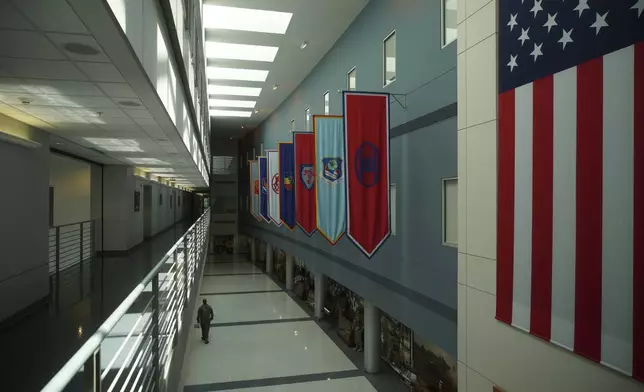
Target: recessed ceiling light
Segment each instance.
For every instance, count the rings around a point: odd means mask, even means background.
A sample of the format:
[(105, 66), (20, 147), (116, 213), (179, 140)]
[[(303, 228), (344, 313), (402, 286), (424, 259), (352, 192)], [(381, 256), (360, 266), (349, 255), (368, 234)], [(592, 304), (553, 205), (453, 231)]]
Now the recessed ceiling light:
[(277, 90), (278, 86), (276, 83), (275, 85), (273, 85), (272, 89), (275, 90)]
[(293, 14), (286, 12), (269, 11), (263, 10), (231, 7), (212, 5), (203, 5), (203, 18), (204, 28), (212, 28), (256, 32), (280, 34), (285, 34)]
[(256, 110), (254, 111), (256, 115), (257, 114), (259, 113), (259, 110)]
[(243, 130), (245, 128), (242, 124), (241, 129)]
[(124, 158), (135, 164), (144, 165), (168, 165), (170, 164), (164, 161), (163, 161), (156, 158)]
[(249, 108), (251, 109), (255, 107), (256, 101), (233, 100), (219, 99), (209, 99), (209, 107), (212, 108), (220, 107), (239, 108)]
[(242, 60), (254, 61), (273, 62), (279, 49), (278, 47), (268, 46), (237, 44), (214, 42), (206, 42), (205, 47), (206, 57), (209, 58), (221, 59)]
[(114, 152), (142, 152), (138, 141), (131, 139), (100, 138), (83, 138), (88, 142), (95, 145), (101, 149), (105, 151)]
[(210, 111), (210, 115), (214, 117), (249, 117), (252, 115), (252, 111), (243, 111), (225, 110), (213, 109), (211, 110)]
[(208, 85), (208, 95), (226, 95), (249, 96), (259, 96), (261, 92), (261, 88), (257, 87), (240, 87), (234, 86), (212, 85)]
[(300, 47), (302, 50), (306, 48), (308, 46), (308, 42), (306, 41), (304, 41), (301, 45)]
[(230, 137), (229, 140), (233, 140), (233, 137)]
[(206, 75), (208, 79), (232, 80), (255, 81), (263, 82), (266, 81), (269, 71), (265, 70), (244, 69), (234, 68), (212, 67), (208, 67), (206, 71)]

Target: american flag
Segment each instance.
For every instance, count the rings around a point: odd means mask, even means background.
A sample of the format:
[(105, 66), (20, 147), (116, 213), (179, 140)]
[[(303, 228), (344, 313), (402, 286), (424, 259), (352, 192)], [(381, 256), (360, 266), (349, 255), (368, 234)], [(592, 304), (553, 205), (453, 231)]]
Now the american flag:
[(638, 379), (644, 381), (644, 0), (499, 0), (499, 88), (497, 280), (497, 319)]

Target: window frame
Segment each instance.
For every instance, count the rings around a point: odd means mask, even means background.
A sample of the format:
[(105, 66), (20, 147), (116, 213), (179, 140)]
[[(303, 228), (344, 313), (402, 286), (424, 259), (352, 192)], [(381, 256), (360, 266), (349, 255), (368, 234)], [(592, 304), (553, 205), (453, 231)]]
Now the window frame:
[[(445, 20), (446, 2), (450, 0), (441, 0), (441, 49), (444, 49), (458, 40), (458, 33), (454, 39), (448, 43), (446, 41), (446, 27)], [(458, 8), (458, 3), (457, 6)]]
[[(396, 36), (396, 29), (393, 29), (382, 41), (382, 76), (383, 88), (387, 87), (394, 83), (397, 79), (397, 71), (394, 71), (394, 75), (393, 80), (389, 81), (386, 76), (387, 72), (386, 67), (386, 63), (387, 59), (386, 54), (386, 43), (391, 37)], [(397, 53), (396, 49), (394, 54), (395, 54), (394, 58), (397, 63)]]
[[(357, 68), (358, 67), (354, 66), (347, 72), (347, 91), (356, 91), (357, 89)], [(351, 85), (351, 74), (354, 73), (356, 74), (355, 78), (356, 82), (356, 86), (352, 88)]]
[[(458, 192), (458, 176), (454, 177), (447, 177), (441, 179), (441, 198), (442, 202), (441, 205), (441, 224), (442, 228), (441, 233), (442, 241), (442, 245), (455, 248), (458, 248), (458, 237), (456, 243), (448, 242), (446, 236), (447, 229), (446, 220), (446, 198), (447, 182), (456, 180), (457, 190)], [(458, 225), (458, 194), (457, 196), (456, 205), (457, 211), (457, 215), (456, 224)], [(458, 227), (456, 231), (458, 236)]]
[(330, 92), (328, 89), (323, 95), (324, 109), (324, 113), (325, 115), (329, 115), (330, 113)]

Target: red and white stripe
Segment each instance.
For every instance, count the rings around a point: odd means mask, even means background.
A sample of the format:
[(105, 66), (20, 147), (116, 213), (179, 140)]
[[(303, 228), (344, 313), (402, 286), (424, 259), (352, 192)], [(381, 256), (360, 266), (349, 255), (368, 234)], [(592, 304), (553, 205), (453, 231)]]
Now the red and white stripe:
[(644, 43), (640, 43), (501, 94), (499, 103), (497, 319), (644, 381), (644, 334), (633, 331), (644, 331)]

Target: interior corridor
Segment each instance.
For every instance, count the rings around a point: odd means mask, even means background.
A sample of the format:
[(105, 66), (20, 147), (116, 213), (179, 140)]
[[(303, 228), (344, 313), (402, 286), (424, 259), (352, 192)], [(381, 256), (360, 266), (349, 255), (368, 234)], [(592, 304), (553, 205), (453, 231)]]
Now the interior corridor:
[[(1, 360), (0, 367), (4, 375), (2, 389), (6, 391), (36, 391), (43, 387), (49, 380), (87, 340), (152, 268), (187, 230), (192, 222), (184, 221), (176, 224), (149, 240), (142, 243), (129, 255), (119, 256), (96, 256), (90, 264), (92, 290), (80, 301), (71, 307), (61, 307), (59, 315), (52, 315), (49, 308), (43, 307), (8, 327), (0, 333)], [(68, 291), (77, 291), (78, 287), (71, 282), (67, 286), (60, 289)]]
[[(201, 341), (201, 332), (196, 323), (192, 329), (183, 369), (182, 385), (184, 392), (230, 391), (255, 391), (260, 392), (283, 391), (353, 391), (358, 392), (381, 391), (395, 392), (407, 390), (388, 369), (373, 376), (363, 371), (362, 353), (354, 352), (338, 338), (333, 328), (322, 322), (315, 320), (311, 311), (301, 301), (290, 294), (270, 276), (251, 263), (246, 255), (212, 255), (205, 266), (197, 306), (201, 306), (201, 299), (206, 299), (216, 313), (210, 329), (210, 345)], [(193, 320), (197, 320), (195, 308)]]

